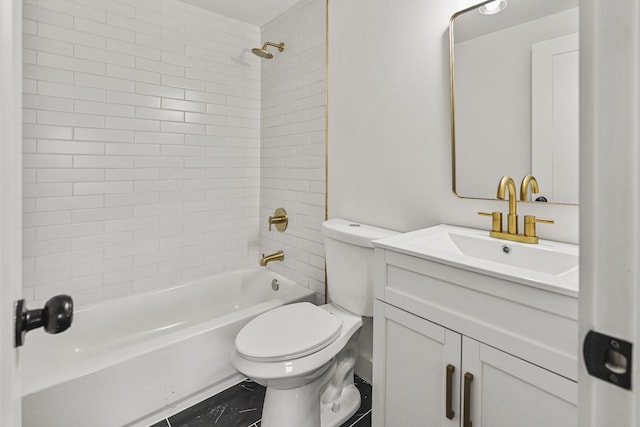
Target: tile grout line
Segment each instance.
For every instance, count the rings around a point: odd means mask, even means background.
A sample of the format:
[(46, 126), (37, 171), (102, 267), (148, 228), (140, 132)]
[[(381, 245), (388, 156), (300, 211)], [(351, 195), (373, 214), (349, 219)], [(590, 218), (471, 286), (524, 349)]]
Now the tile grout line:
[(372, 412), (372, 409), (371, 409), (364, 414), (358, 419), (348, 427), (355, 427), (358, 422), (365, 418), (368, 414)]

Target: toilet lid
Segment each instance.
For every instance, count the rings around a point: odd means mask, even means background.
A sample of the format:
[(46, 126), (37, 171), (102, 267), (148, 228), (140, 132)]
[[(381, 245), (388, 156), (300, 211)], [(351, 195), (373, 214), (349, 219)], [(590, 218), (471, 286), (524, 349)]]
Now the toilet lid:
[(271, 310), (257, 317), (248, 323), (238, 334), (235, 341), (236, 350), (246, 358), (261, 361), (278, 361), (294, 359), (314, 353), (324, 348), (336, 340), (341, 333), (342, 321), (337, 317), (313, 304), (305, 302), (287, 305)]

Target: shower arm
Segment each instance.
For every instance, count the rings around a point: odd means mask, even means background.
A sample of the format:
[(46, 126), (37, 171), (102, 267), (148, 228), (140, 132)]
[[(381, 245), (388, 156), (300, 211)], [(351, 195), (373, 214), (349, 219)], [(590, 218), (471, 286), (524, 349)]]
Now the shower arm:
[(276, 47), (281, 53), (284, 49), (285, 44), (283, 43), (276, 44), (271, 42), (265, 42), (262, 48), (262, 50), (266, 50), (267, 45), (268, 46), (271, 46)]

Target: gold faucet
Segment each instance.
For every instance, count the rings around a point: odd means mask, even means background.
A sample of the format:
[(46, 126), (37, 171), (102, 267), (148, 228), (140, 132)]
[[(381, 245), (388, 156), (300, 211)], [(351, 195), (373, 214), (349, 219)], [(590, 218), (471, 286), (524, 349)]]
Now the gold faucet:
[(508, 234), (518, 234), (517, 207), (516, 189), (514, 180), (508, 176), (503, 176), (499, 183), (497, 191), (497, 198), (503, 200), (505, 199), (505, 191), (508, 189), (509, 210), (507, 220), (507, 229)]
[[(524, 234), (518, 234), (517, 204), (515, 183), (512, 178), (508, 176), (503, 176), (499, 183), (497, 193), (497, 199), (505, 200), (505, 192), (508, 192), (509, 209), (508, 218), (508, 228), (506, 233), (502, 231), (502, 212), (494, 212), (490, 213), (478, 212), (478, 215), (492, 216), (492, 228), (490, 234), (491, 237), (525, 243), (538, 243), (539, 239), (536, 235), (535, 223), (542, 223), (553, 224), (554, 220), (541, 219), (531, 215), (526, 215), (524, 220), (525, 226)], [(526, 200), (526, 195), (529, 185), (531, 185), (532, 191), (537, 193), (539, 191), (537, 182), (533, 176), (529, 175), (523, 179), (521, 186), (521, 200)]]
[(528, 193), (529, 185), (531, 188), (531, 193), (539, 194), (539, 190), (538, 183), (535, 177), (531, 175), (526, 175), (523, 179), (521, 183), (520, 190), (520, 201), (529, 201)]
[(275, 253), (265, 256), (263, 253), (259, 263), (261, 267), (262, 266), (266, 266), (269, 262), (274, 261), (284, 261), (285, 257), (285, 253), (281, 250)]

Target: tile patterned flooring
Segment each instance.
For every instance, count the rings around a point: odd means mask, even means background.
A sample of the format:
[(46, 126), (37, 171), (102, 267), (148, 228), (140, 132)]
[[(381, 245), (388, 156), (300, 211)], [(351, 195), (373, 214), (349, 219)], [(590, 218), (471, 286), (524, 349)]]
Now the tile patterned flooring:
[[(155, 424), (152, 427), (260, 427), (260, 422), (265, 392), (265, 388), (248, 379), (175, 415)], [(371, 427), (371, 385), (356, 375), (354, 383), (360, 392), (362, 399), (361, 405), (357, 412), (340, 427)]]

